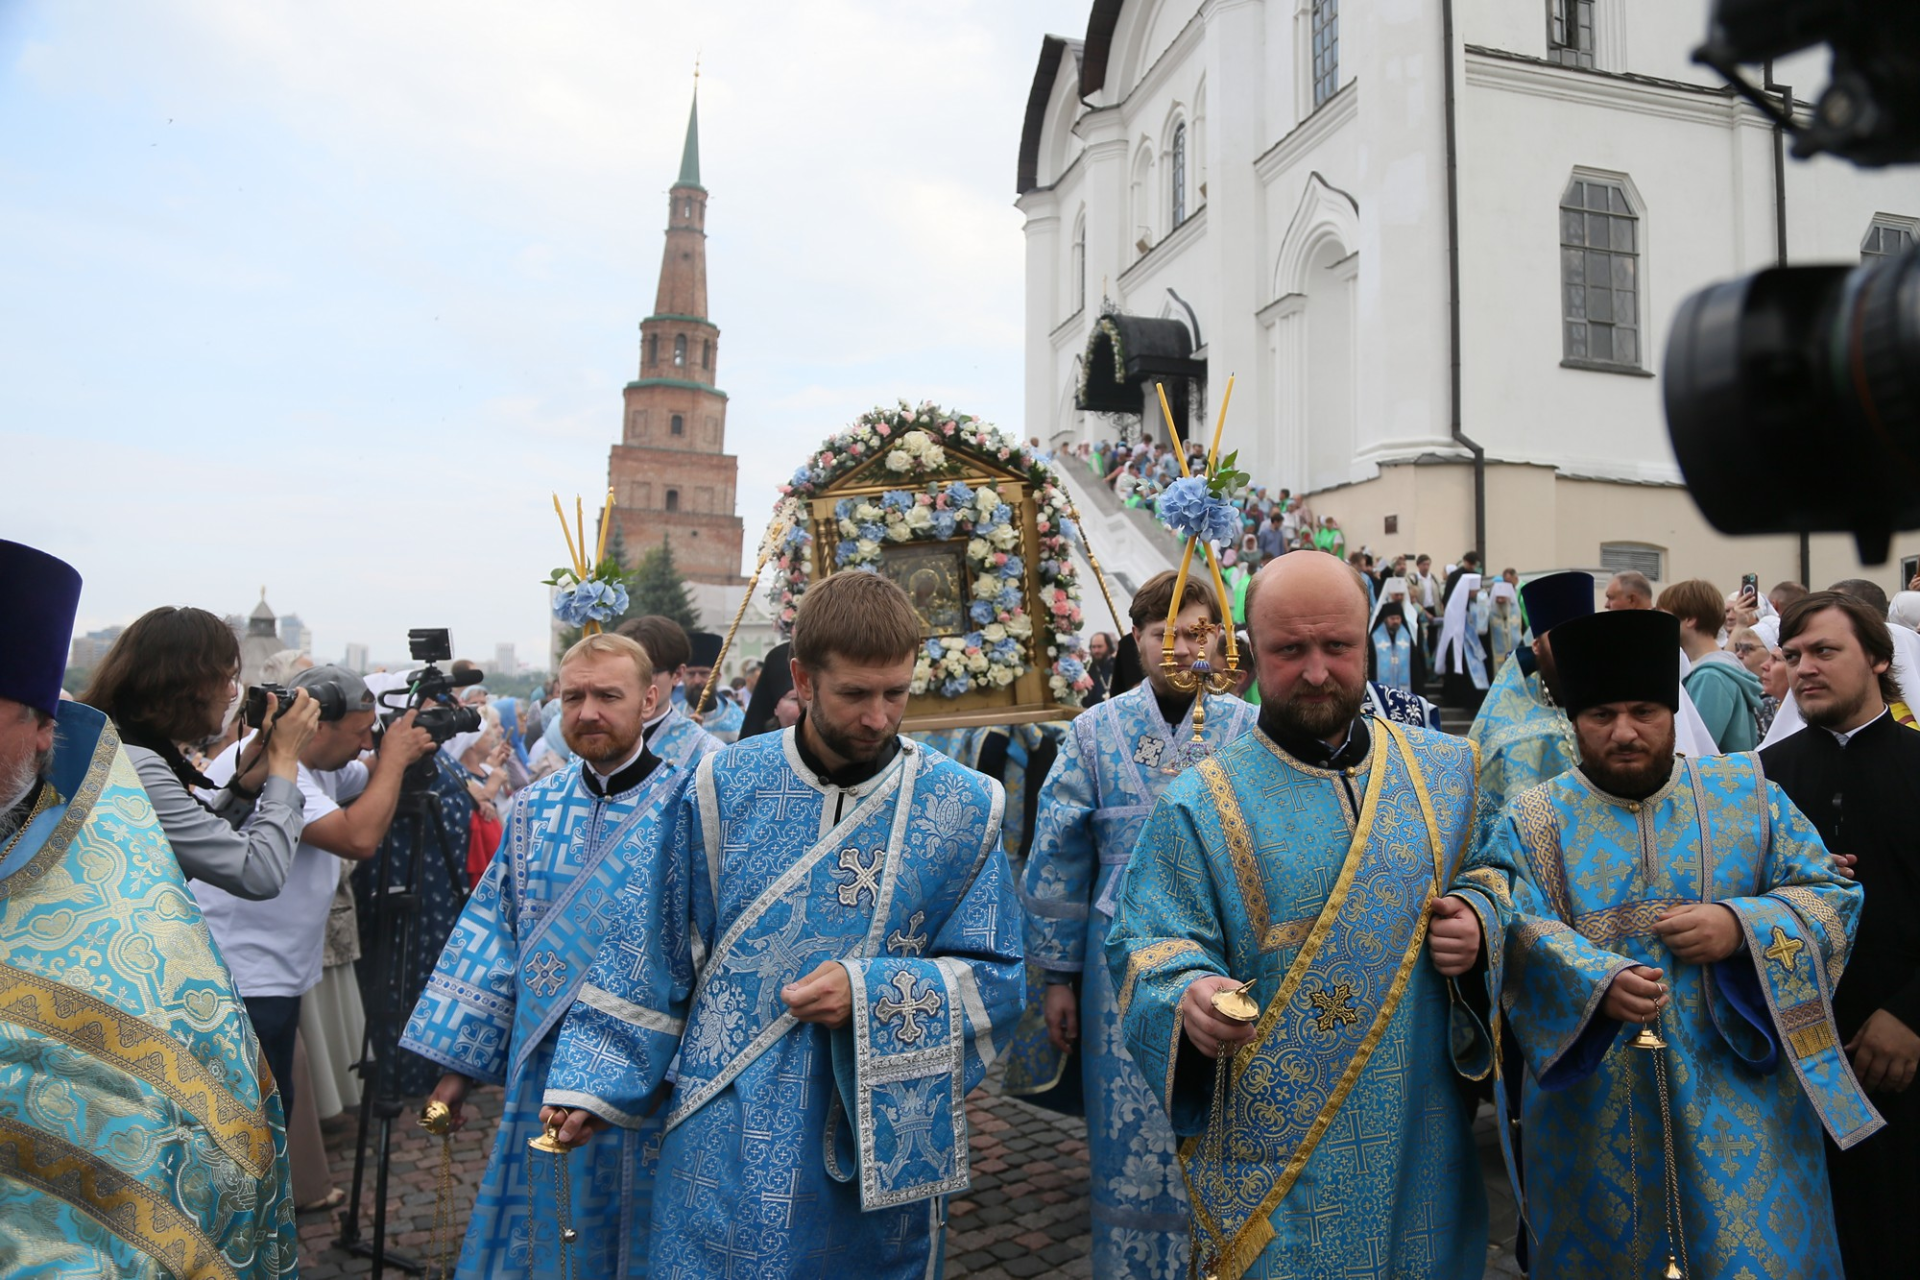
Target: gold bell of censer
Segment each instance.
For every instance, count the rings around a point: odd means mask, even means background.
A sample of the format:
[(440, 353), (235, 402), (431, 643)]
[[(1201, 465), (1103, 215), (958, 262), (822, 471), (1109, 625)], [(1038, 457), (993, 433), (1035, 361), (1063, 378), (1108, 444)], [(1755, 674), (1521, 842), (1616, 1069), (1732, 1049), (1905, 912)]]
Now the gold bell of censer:
[(429, 1134), (439, 1138), (441, 1147), (436, 1186), (435, 1206), (429, 1248), (435, 1260), (435, 1267), (442, 1280), (449, 1274), (452, 1248), (455, 1239), (454, 1224), (452, 1157), (453, 1111), (447, 1103), (435, 1099), (427, 1102), (418, 1121), (419, 1126)]

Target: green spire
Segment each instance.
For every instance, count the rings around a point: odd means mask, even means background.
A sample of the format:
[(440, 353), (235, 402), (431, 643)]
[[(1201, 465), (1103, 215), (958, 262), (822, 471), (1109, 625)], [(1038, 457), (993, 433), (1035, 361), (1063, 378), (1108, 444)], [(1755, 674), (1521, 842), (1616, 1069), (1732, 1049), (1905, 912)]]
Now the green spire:
[(686, 187), (701, 187), (699, 161), (697, 83), (690, 112), (680, 172), (676, 185)]

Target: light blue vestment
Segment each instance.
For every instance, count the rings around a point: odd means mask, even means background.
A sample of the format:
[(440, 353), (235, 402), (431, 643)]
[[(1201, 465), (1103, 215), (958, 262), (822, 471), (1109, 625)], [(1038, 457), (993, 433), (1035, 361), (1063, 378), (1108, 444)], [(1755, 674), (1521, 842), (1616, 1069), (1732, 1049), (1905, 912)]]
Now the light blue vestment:
[(265, 1280), (297, 1273), (298, 1249), (280, 1100), (245, 1011), (118, 734), (103, 714), (76, 702), (61, 703), (52, 773), (54, 799), (9, 842), (0, 839), (0, 1275), (165, 1278), (192, 1275)]
[(1413, 639), (1411, 627), (1403, 625), (1397, 629), (1389, 628), (1383, 620), (1372, 632), (1371, 639), (1375, 655), (1375, 683), (1408, 694), (1413, 694)]
[[(1033, 855), (1026, 868), (1023, 892), (1031, 1001), (1009, 1057), (1008, 1092), (1034, 1094), (1057, 1084), (1066, 1059), (1049, 1041), (1039, 1003), (1047, 980), (1079, 979), (1080, 1070), (1092, 1163), (1093, 1273), (1098, 1276), (1176, 1279), (1187, 1274), (1188, 1203), (1177, 1162), (1176, 1140), (1157, 1095), (1127, 1053), (1114, 986), (1103, 956), (1118, 886), (1154, 803), (1174, 780), (1164, 765), (1192, 758), (1192, 709), (1177, 726), (1167, 726), (1150, 685), (1144, 683), (1088, 709), (1070, 723), (1061, 753), (1045, 781)], [(1221, 750), (1255, 725), (1257, 709), (1232, 696), (1206, 698), (1205, 747)]]
[(678, 705), (670, 705), (666, 717), (648, 739), (648, 750), (689, 776), (701, 759), (722, 749), (726, 744), (697, 723)]
[[(1660, 968), (1674, 995), (1662, 1018), (1683, 1241), (1675, 1253), (1686, 1276), (1840, 1278), (1821, 1131), (1848, 1147), (1882, 1126), (1852, 1074), (1834, 1029), (1829, 996), (1845, 964), (1863, 891), (1834, 873), (1818, 834), (1749, 755), (1677, 760), (1668, 784), (1642, 802), (1602, 794), (1577, 770), (1525, 792), (1507, 807), (1453, 889), (1475, 908), (1487, 940), (1489, 998), (1526, 1062), (1522, 1093), (1525, 1193), (1536, 1280), (1634, 1280), (1663, 1274), (1670, 1253), (1663, 1209), (1662, 1128), (1652, 1051), (1635, 1049), (1600, 1009), (1613, 976), (1635, 963)], [(1712, 967), (1679, 963), (1651, 929), (1665, 910), (1698, 902), (1720, 902), (1740, 918), (1743, 948)], [(1455, 1039), (1465, 1068), (1478, 1075), (1492, 1061), (1486, 1025), (1469, 1023), (1462, 1003)]]
[[(629, 899), (655, 903), (663, 921), (685, 916), (686, 890), (664, 852), (673, 799), (687, 776), (663, 762), (635, 788), (598, 798), (586, 789), (577, 760), (519, 793), (500, 849), (466, 905), (400, 1041), (403, 1047), (476, 1080), (506, 1087), (503, 1116), (461, 1251), (458, 1274), (467, 1278), (562, 1274), (556, 1156), (528, 1151), (528, 1141), (542, 1132), (539, 1113), (561, 1019), (580, 992), (614, 920), (626, 916)], [(570, 1249), (575, 1274), (610, 1277), (645, 1276), (653, 1160), (659, 1140), (655, 1123), (605, 1134), (569, 1155), (570, 1223), (580, 1236)], [(633, 987), (662, 990), (653, 1006), (667, 1005), (677, 984), (683, 998), (692, 977), (649, 955), (621, 959), (635, 968)], [(662, 1074), (679, 1029), (674, 1025), (654, 1046)]]
[(1526, 629), (1526, 623), (1518, 608), (1510, 601), (1505, 611), (1499, 608), (1497, 602), (1489, 601), (1486, 610), (1486, 621), (1488, 657), (1495, 676), (1505, 669), (1514, 652), (1522, 642)]
[[(1426, 957), (1426, 905), (1464, 859), (1473, 823), (1476, 777), (1471, 749), (1456, 738), (1367, 716), (1370, 744), (1364, 764), (1346, 773), (1307, 767), (1256, 730), (1175, 780), (1153, 812), (1129, 866), (1106, 949), (1129, 1048), (1183, 1137), (1182, 1159), (1193, 1204), (1196, 1263), (1222, 1276), (1478, 1280), (1485, 1268), (1487, 1211), (1470, 1129), (1472, 1110), (1447, 1052), (1449, 993)], [(1218, 1156), (1207, 1140), (1217, 1065), (1184, 1039), (1178, 1008), (1186, 987), (1207, 975), (1247, 980), (1262, 1011), (1254, 1041), (1233, 1060)]]
[(1549, 699), (1542, 677), (1537, 670), (1529, 674), (1520, 660), (1503, 663), (1467, 735), (1479, 751), (1481, 802), (1495, 813), (1523, 791), (1577, 766), (1579, 758), (1576, 737), (1569, 717)]
[[(1018, 906), (999, 839), (1002, 802), (999, 784), (910, 741), (878, 775), (850, 789), (819, 783), (801, 761), (791, 729), (751, 738), (703, 762), (678, 803), (674, 857), (690, 867), (693, 932), (686, 946), (700, 962), (667, 1113), (653, 1208), (652, 1270), (671, 1279), (740, 1276), (938, 1277), (943, 1197), (969, 1185), (964, 1095), (981, 1080), (1018, 1015), (1022, 986)], [(620, 1124), (637, 1114), (658, 1075), (626, 1065), (633, 1026), (677, 1012), (629, 983), (644, 949), (623, 930), (590, 979), (606, 1000), (580, 1001), (562, 1033), (548, 1100), (586, 1108)], [(837, 961), (852, 984), (852, 1023), (838, 1031), (794, 1020), (779, 994), (785, 985)]]

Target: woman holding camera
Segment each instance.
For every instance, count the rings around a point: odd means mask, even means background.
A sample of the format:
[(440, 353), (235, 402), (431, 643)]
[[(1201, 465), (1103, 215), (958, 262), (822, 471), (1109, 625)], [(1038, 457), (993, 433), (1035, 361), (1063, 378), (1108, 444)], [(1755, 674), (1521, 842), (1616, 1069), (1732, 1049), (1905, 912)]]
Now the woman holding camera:
[(262, 731), (254, 737), (231, 784), (219, 790), (186, 760), (179, 746), (220, 733), (234, 695), (242, 658), (233, 632), (219, 617), (194, 607), (161, 607), (145, 613), (116, 639), (78, 700), (107, 714), (116, 725), (184, 875), (255, 901), (277, 897), (286, 881), (303, 827), (303, 798), (295, 782), (299, 756), (319, 727), (320, 707), (305, 691), (297, 691), (289, 707), (270, 694)]

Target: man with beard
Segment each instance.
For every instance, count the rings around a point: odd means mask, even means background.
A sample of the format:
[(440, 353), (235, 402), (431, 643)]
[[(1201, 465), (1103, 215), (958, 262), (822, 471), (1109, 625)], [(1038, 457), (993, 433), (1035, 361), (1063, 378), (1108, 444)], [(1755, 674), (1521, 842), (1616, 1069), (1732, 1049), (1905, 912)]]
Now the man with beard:
[(691, 717), (698, 710), (709, 681), (720, 679), (698, 723), (704, 730), (723, 744), (737, 740), (744, 721), (744, 710), (724, 686), (725, 682), (714, 669), (724, 646), (723, 637), (713, 633), (696, 631), (687, 633), (690, 649), (680, 687), (675, 692), (678, 705)]
[[(475, 1081), (506, 1086), (505, 1108), (461, 1250), (458, 1273), (462, 1277), (516, 1276), (568, 1259), (575, 1274), (609, 1277), (644, 1276), (656, 1125), (629, 1129), (575, 1158), (528, 1150), (528, 1141), (542, 1133), (541, 1104), (562, 1016), (581, 990), (623, 899), (652, 905), (662, 931), (684, 930), (685, 888), (680, 867), (662, 856), (675, 798), (686, 775), (649, 752), (642, 731), (658, 700), (648, 654), (628, 637), (602, 634), (583, 638), (564, 656), (557, 678), (563, 733), (574, 760), (519, 793), (501, 846), (464, 909), (399, 1043), (447, 1069), (431, 1097), (451, 1107), (456, 1125)], [(685, 997), (692, 976), (686, 967), (632, 958), (622, 961), (636, 998), (659, 1010)], [(662, 1015), (633, 1028), (637, 1070), (671, 1056), (679, 1028)], [(572, 1197), (563, 1213), (555, 1201), (562, 1158), (568, 1160)]]
[[(1462, 978), (1477, 965), (1484, 936), (1487, 1022), (1459, 1017), (1453, 1044), (1465, 1070), (1484, 1071), (1499, 1041), (1503, 1017), (1525, 1063), (1521, 1084), (1526, 1206), (1535, 1277), (1696, 1275), (1838, 1277), (1840, 1263), (1829, 1202), (1821, 1128), (1845, 1149), (1882, 1127), (1843, 1056), (1827, 994), (1845, 966), (1863, 893), (1834, 871), (1818, 835), (1751, 756), (1676, 757), (1674, 720), (1680, 697), (1677, 620), (1653, 611), (1607, 611), (1553, 629), (1557, 686), (1578, 738), (1581, 765), (1511, 801), (1437, 913), (1431, 945), (1435, 967)], [(1632, 1044), (1626, 1023), (1646, 1023), (1665, 1043)]]
[[(621, 904), (621, 922), (566, 1020), (545, 1096), (563, 1142), (608, 1123), (628, 1139), (664, 1112), (650, 1257), (656, 1276), (824, 1275), (899, 1278), (941, 1273), (943, 1198), (969, 1185), (964, 1096), (982, 1080), (1021, 1012), (1020, 911), (999, 837), (1004, 803), (999, 783), (898, 734), (921, 641), (919, 620), (902, 589), (877, 574), (844, 570), (808, 588), (794, 620), (792, 673), (807, 710), (795, 728), (755, 737), (703, 760), (680, 798), (668, 860), (690, 901), (691, 935), (681, 925), (686, 908), (630, 891)], [(683, 1017), (671, 1103), (656, 1097)], [(690, 999), (648, 977), (700, 972)]]
[(1834, 854), (1852, 859), (1866, 897), (1853, 956), (1834, 994), (1835, 1021), (1852, 1065), (1888, 1122), (1887, 1129), (1845, 1152), (1828, 1149), (1828, 1164), (1841, 1251), (1850, 1277), (1903, 1275), (1913, 1267), (1909, 1217), (1920, 1200), (1920, 1091), (1913, 1087), (1920, 1056), (1920, 841), (1912, 820), (1920, 808), (1920, 737), (1898, 724), (1888, 707), (1899, 696), (1891, 675), (1895, 652), (1891, 631), (1867, 602), (1833, 590), (1790, 602), (1780, 624), (1780, 647), (1790, 668), (1793, 692), (1807, 727), (1760, 752), (1768, 774), (1811, 821)]
[[(1228, 745), (1254, 726), (1255, 709), (1230, 694), (1204, 698), (1204, 742), (1194, 742), (1195, 693), (1178, 691), (1160, 665), (1178, 575), (1167, 569), (1142, 584), (1130, 603), (1133, 640), (1151, 658), (1146, 681), (1070, 721), (1061, 754), (1045, 781), (1035, 846), (1023, 880), (1031, 1011), (1008, 1054), (1007, 1090), (1016, 1094), (1045, 1097), (1065, 1085), (1049, 1104), (1087, 1115), (1092, 1168), (1092, 1270), (1095, 1277), (1182, 1275), (1188, 1270), (1188, 1203), (1175, 1159), (1176, 1140), (1148, 1081), (1129, 1057), (1118, 1031), (1119, 1013), (1103, 950), (1118, 887), (1154, 802), (1193, 760)], [(1196, 574), (1184, 583), (1171, 655), (1180, 672), (1202, 659), (1220, 660), (1223, 614), (1211, 588)]]
[(250, 1022), (115, 727), (101, 711), (59, 697), (82, 579), (70, 565), (33, 548), (0, 539), (0, 1011), (0, 1275), (219, 1276), (256, 1280), (297, 1274), (298, 1249), (282, 1108)]
[[(1485, 1271), (1487, 1210), (1470, 1130), (1473, 1104), (1457, 1084), (1447, 1049), (1448, 992), (1424, 954), (1430, 901), (1449, 882), (1466, 851), (1476, 800), (1473, 750), (1459, 739), (1366, 714), (1368, 595), (1352, 569), (1325, 556), (1286, 556), (1260, 570), (1247, 604), (1262, 704), (1257, 729), (1181, 774), (1160, 798), (1129, 864), (1106, 949), (1129, 1050), (1180, 1135), (1202, 1135), (1181, 1154), (1193, 1208), (1193, 1251), (1201, 1273), (1233, 1278), (1331, 1275), (1476, 1280)], [(1242, 987), (1261, 1012), (1253, 1023), (1225, 1017), (1216, 998)]]

